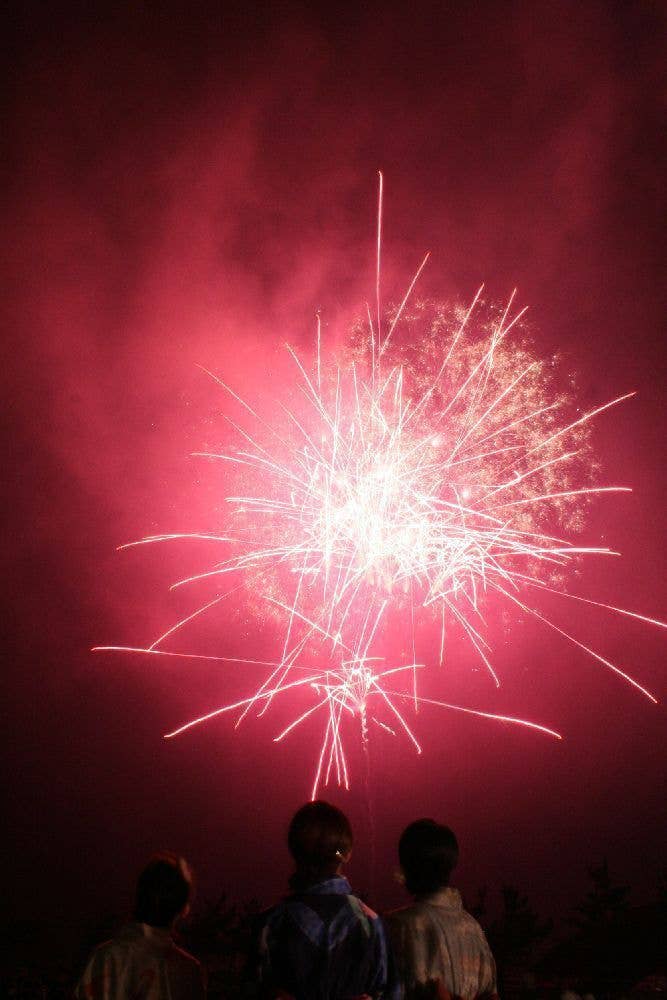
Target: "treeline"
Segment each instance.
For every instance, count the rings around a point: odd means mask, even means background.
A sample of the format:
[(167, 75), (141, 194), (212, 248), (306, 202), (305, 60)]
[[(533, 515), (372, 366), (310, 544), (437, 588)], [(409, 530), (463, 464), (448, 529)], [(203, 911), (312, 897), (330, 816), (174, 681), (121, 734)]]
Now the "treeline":
[[(589, 867), (589, 888), (564, 925), (557, 930), (552, 919), (537, 914), (527, 894), (506, 883), (495, 894), (483, 886), (468, 907), (484, 928), (498, 965), (500, 995), (505, 1000), (551, 1000), (567, 990), (598, 999), (628, 997), (664, 997), (667, 989), (667, 868), (658, 878), (653, 901), (643, 906), (630, 906), (630, 887), (615, 880), (606, 861)], [(90, 948), (113, 934), (123, 920), (109, 915), (87, 930), (74, 954), (65, 961), (57, 942), (63, 938), (37, 922), (6, 925), (2, 930), (3, 950), (0, 995), (20, 1000), (67, 1000)], [(180, 944), (197, 957), (207, 970), (210, 1000), (239, 1000), (253, 921), (260, 908), (256, 901), (237, 906), (224, 894), (213, 900), (201, 899), (192, 915), (179, 931)]]

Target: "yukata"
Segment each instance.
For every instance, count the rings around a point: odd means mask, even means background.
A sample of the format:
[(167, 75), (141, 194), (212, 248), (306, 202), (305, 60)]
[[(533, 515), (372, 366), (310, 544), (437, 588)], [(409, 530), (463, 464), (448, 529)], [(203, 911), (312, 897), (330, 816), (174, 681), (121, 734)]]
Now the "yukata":
[(205, 996), (201, 967), (195, 958), (176, 946), (168, 929), (157, 928), (143, 923), (131, 923), (121, 929), (116, 937), (98, 946), (93, 953), (75, 990), (74, 997), (78, 1000), (204, 1000)]
[(464, 1000), (495, 996), (497, 992), (495, 963), (483, 931), (475, 919), (463, 909), (461, 897), (458, 890), (448, 887), (417, 898), (414, 904), (388, 914), (386, 920), (395, 959), (398, 977), (402, 984), (404, 1000), (416, 1000), (420, 997), (457, 998)]
[(251, 974), (254, 984), (254, 995), (264, 998), (289, 997), (295, 1000), (352, 1000), (357, 997), (396, 999), (396, 983), (392, 987), (386, 933), (380, 918), (357, 897), (344, 877), (334, 876), (293, 893), (261, 917), (256, 940), (257, 952)]

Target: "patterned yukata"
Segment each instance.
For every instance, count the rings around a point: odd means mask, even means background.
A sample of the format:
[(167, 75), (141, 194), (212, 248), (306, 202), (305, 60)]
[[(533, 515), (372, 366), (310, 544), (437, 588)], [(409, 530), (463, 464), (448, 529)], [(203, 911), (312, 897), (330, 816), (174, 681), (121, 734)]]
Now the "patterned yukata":
[(386, 918), (399, 978), (404, 988), (404, 997), (408, 1000), (429, 996), (443, 998), (454, 996), (466, 1000), (495, 996), (497, 987), (495, 963), (482, 929), (475, 919), (463, 909), (460, 893), (455, 889), (448, 887), (431, 894), (419, 897), (413, 905), (392, 912)]
[(396, 984), (391, 987), (386, 934), (381, 919), (357, 897), (353, 895), (348, 881), (343, 876), (334, 876), (294, 893), (263, 915), (258, 931), (255, 966), (251, 973), (256, 986), (255, 995), (262, 997), (291, 997), (295, 1000), (350, 1000), (364, 996), (394, 1000), (398, 996)]
[(205, 993), (200, 965), (196, 959), (176, 946), (168, 929), (157, 928), (141, 923), (131, 923), (121, 929), (115, 938), (98, 946), (93, 953), (74, 993), (76, 1000), (203, 1000)]

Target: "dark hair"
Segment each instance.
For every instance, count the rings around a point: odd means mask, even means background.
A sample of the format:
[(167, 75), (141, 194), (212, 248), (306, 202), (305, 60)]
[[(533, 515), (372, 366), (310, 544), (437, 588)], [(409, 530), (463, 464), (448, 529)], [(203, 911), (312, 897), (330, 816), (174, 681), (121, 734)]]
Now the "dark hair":
[(399, 843), (399, 858), (408, 891), (414, 895), (419, 895), (432, 892), (448, 885), (450, 876), (458, 861), (458, 842), (451, 829), (430, 819), (424, 818), (411, 823), (402, 833)]
[(170, 926), (175, 918), (184, 911), (190, 898), (192, 887), (192, 876), (189, 868), (184, 859), (170, 852), (161, 852), (153, 856), (138, 878), (136, 890), (135, 919), (155, 927), (165, 928)]
[(288, 833), (288, 848), (297, 865), (299, 881), (334, 875), (339, 865), (345, 858), (351, 849), (353, 841), (352, 831), (348, 820), (342, 811), (326, 802), (319, 800), (308, 803), (298, 810), (291, 821)]

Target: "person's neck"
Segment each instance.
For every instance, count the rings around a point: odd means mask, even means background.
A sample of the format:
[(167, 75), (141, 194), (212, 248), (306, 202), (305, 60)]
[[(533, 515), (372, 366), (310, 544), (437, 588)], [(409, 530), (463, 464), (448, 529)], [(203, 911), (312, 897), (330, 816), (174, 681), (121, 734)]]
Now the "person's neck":
[(342, 863), (333, 871), (315, 873), (311, 871), (297, 869), (289, 880), (292, 889), (301, 890), (327, 881), (338, 877), (342, 877)]
[(136, 922), (141, 923), (146, 926), (155, 931), (167, 933), (172, 933), (176, 922), (174, 921), (167, 925), (157, 925), (139, 917), (135, 916), (134, 918)]

